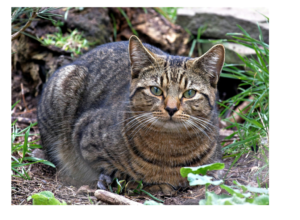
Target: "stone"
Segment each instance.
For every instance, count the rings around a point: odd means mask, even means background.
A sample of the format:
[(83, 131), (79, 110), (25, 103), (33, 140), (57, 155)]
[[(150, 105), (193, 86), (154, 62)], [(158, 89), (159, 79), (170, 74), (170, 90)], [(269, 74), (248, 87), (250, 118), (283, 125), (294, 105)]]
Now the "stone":
[(232, 36), (226, 36), (227, 33), (242, 33), (240, 29), (236, 26), (239, 25), (248, 32), (251, 37), (258, 39), (259, 31), (257, 26), (257, 22), (259, 23), (263, 36), (264, 41), (269, 45), (269, 25), (266, 21), (266, 18), (262, 14), (268, 16), (268, 10), (259, 8), (258, 11), (261, 11), (261, 14), (257, 12), (253, 12), (249, 9), (245, 8), (183, 8), (177, 10), (177, 18), (176, 23), (185, 28), (191, 31), (193, 35), (197, 35), (197, 31), (200, 26), (208, 25), (205, 31), (201, 36), (202, 38), (215, 39), (232, 39)]
[[(238, 56), (237, 53), (242, 56), (248, 56), (255, 55), (255, 50), (239, 44), (228, 42), (223, 42), (222, 44), (225, 48), (225, 63), (228, 64), (244, 64)], [(204, 53), (208, 51), (211, 47), (217, 44), (218, 43), (202, 43), (201, 46), (202, 52)]]

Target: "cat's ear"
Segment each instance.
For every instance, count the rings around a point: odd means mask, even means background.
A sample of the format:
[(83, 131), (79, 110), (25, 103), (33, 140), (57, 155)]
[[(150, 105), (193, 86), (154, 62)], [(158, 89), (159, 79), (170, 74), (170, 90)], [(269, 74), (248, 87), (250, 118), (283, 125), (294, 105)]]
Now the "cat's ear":
[(132, 35), (129, 40), (129, 55), (130, 57), (132, 78), (137, 78), (141, 70), (146, 67), (153, 65), (156, 61), (155, 54), (154, 54), (145, 47), (144, 46), (137, 36), (133, 35)]
[(204, 71), (204, 72), (209, 78), (211, 85), (215, 88), (216, 88), (220, 75), (225, 59), (225, 49), (223, 45), (219, 44), (214, 46), (208, 51), (200, 57), (192, 60), (192, 71), (195, 72), (199, 73)]

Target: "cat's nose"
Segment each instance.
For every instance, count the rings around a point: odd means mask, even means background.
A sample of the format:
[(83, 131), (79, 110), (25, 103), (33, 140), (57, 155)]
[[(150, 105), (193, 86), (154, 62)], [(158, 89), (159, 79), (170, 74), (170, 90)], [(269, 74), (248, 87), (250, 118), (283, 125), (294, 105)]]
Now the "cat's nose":
[(177, 111), (179, 110), (176, 108), (172, 108), (166, 107), (165, 109), (171, 117), (175, 114), (176, 110)]

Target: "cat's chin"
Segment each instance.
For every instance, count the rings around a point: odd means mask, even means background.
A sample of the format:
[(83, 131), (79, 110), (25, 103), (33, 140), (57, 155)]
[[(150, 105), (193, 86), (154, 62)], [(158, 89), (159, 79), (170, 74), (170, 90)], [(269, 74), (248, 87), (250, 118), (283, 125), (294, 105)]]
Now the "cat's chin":
[(185, 128), (183, 124), (184, 123), (181, 123), (177, 121), (172, 120), (169, 120), (165, 121), (160, 121), (156, 122), (156, 126), (158, 126), (165, 131), (176, 132), (180, 131)]

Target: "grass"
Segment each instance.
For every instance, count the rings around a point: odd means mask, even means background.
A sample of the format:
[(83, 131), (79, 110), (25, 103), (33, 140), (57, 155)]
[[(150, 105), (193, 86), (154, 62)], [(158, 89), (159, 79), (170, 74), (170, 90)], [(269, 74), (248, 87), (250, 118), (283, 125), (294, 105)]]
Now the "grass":
[[(234, 38), (230, 41), (250, 48), (254, 50), (256, 55), (252, 57), (243, 57), (238, 55), (244, 64), (242, 69), (237, 65), (233, 65), (225, 64), (221, 76), (234, 79), (239, 79), (243, 82), (239, 86), (240, 93), (218, 104), (224, 108), (220, 113), (220, 117), (227, 123), (228, 127), (236, 129), (233, 134), (226, 138), (229, 139), (234, 135), (239, 136), (233, 143), (223, 148), (227, 157), (231, 156), (235, 158), (231, 166), (231, 168), (242, 155), (254, 150), (261, 154), (263, 159), (255, 158), (263, 161), (265, 165), (259, 169), (257, 173), (261, 172), (269, 167), (268, 151), (269, 151), (268, 143), (269, 137), (269, 45), (265, 43), (259, 25), (258, 26), (259, 32), (260, 30), (259, 40), (255, 39), (248, 34), (242, 27), (238, 26), (242, 33), (231, 33), (226, 34)], [(249, 104), (243, 108), (235, 111), (236, 107), (247, 100)], [(235, 112), (230, 118), (225, 118), (224, 114), (229, 111)], [(234, 115), (241, 118), (246, 122), (242, 123), (237, 123)]]
[(164, 16), (165, 18), (173, 23), (175, 23), (177, 16), (177, 11), (179, 7), (163, 7), (159, 8), (154, 8), (157, 12)]
[[(12, 176), (19, 177), (24, 178), (22, 179), (30, 180), (30, 177), (28, 173), (30, 169), (32, 164), (39, 163), (43, 163), (50, 166), (55, 167), (51, 162), (38, 158), (32, 156), (32, 150), (39, 148), (43, 148), (39, 145), (35, 143), (39, 140), (30, 141), (30, 137), (38, 135), (39, 134), (34, 134), (30, 133), (30, 129), (38, 123), (31, 124), (23, 130), (19, 129), (16, 125), (17, 119), (11, 125), (11, 131), (12, 129), (11, 138), (11, 164)], [(15, 107), (18, 102), (17, 102), (12, 106), (12, 110)], [(21, 141), (17, 139), (24, 139)]]
[(126, 20), (127, 23), (134, 35), (138, 36), (138, 35), (137, 31), (133, 28), (131, 23), (126, 13), (125, 13), (119, 6), (118, 9), (123, 16)]

